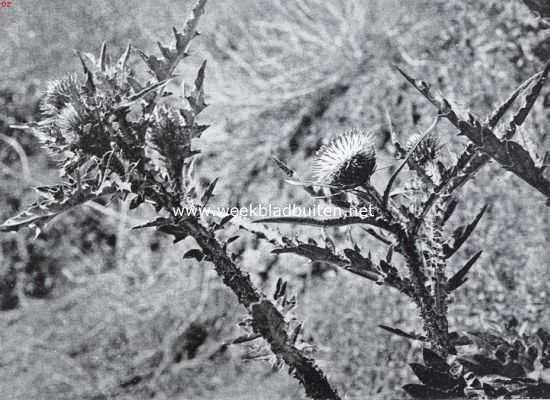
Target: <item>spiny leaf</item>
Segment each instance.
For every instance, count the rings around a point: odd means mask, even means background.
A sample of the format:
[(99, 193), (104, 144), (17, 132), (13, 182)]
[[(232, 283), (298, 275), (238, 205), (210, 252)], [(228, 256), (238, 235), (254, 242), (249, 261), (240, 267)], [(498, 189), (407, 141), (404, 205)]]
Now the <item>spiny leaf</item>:
[(106, 187), (100, 191), (95, 191), (91, 189), (79, 189), (75, 188), (75, 191), (62, 196), (63, 200), (45, 200), (34, 204), (25, 210), (11, 218), (10, 218), (0, 225), (0, 231), (6, 232), (11, 231), (17, 231), (22, 228), (28, 226), (43, 226), (48, 222), (58, 215), (63, 213), (88, 201), (100, 198), (104, 196), (112, 195), (115, 191), (112, 187)]
[(368, 258), (365, 258), (360, 252), (358, 248), (353, 249), (347, 248), (343, 250), (343, 251), (345, 255), (350, 261), (353, 264), (359, 266), (364, 266), (365, 268), (372, 269), (374, 266), (373, 262)]
[(164, 62), (153, 55), (148, 55), (140, 49), (136, 49), (141, 58), (143, 59), (152, 74), (156, 77), (158, 81), (162, 81), (169, 77), (169, 75), (166, 71), (167, 68)]
[(384, 237), (383, 234), (381, 234), (375, 231), (374, 229), (370, 228), (362, 228), (362, 230), (366, 232), (378, 240), (387, 245), (391, 246), (393, 245), (391, 241)]
[(33, 188), (40, 196), (47, 200), (56, 201), (62, 201), (65, 197), (65, 192), (71, 188), (65, 185), (47, 185), (45, 186), (39, 186)]
[(203, 260), (204, 256), (203, 252), (201, 250), (197, 249), (191, 249), (184, 254), (183, 259), (194, 259), (200, 262), (201, 261)]
[(179, 33), (175, 28), (174, 33), (176, 41), (176, 48), (179, 53), (183, 56), (187, 50), (190, 42), (197, 34), (196, 30), (200, 16), (204, 13), (204, 8), (206, 4), (206, 0), (198, 0), (195, 4), (192, 10), (191, 15), (187, 20), (184, 26), (183, 32)]
[(166, 80), (158, 82), (152, 84), (136, 93), (127, 99), (131, 102), (143, 97), (144, 96), (152, 91), (162, 87), (166, 85), (168, 81), (169, 80)]
[(238, 239), (239, 239), (240, 236), (238, 235), (234, 235), (236, 236), (233, 236), (227, 239), (225, 243), (227, 245)]
[(511, 94), (509, 98), (504, 101), (491, 115), (488, 121), (490, 127), (494, 128), (500, 120), (510, 108), (518, 97), (526, 87), (530, 84), (543, 73), (540, 72), (530, 77), (525, 81)]
[(43, 225), (60, 213), (69, 209), (70, 207), (64, 208), (60, 202), (50, 200), (46, 200), (31, 206), (18, 214), (10, 218), (0, 225), (0, 231), (4, 232), (17, 231), (21, 228), (39, 224)]
[(175, 55), (175, 53), (172, 53), (170, 49), (164, 46), (159, 42), (157, 42), (157, 44), (161, 53), (165, 59), (169, 61), (172, 60)]
[(481, 376), (497, 374), (498, 376), (502, 371), (502, 365), (496, 360), (483, 355), (477, 354), (476, 355), (459, 357), (457, 360), (466, 368), (475, 374)]
[(140, 195), (138, 195), (136, 196), (130, 200), (129, 209), (132, 210), (136, 209), (138, 207), (145, 202), (145, 200), (144, 196)]
[(134, 92), (139, 92), (143, 90), (143, 85), (137, 80), (131, 76), (127, 76), (127, 81), (131, 87)]
[(296, 325), (292, 331), (289, 338), (290, 339), (290, 343), (295, 344), (303, 328), (303, 324), (301, 323), (300, 323)]
[(208, 186), (207, 188), (201, 197), (200, 202), (203, 206), (204, 207), (205, 207), (212, 196), (214, 190), (218, 181), (218, 178), (215, 178)]
[(544, 169), (546, 169), (550, 167), (550, 151), (546, 151), (543, 157), (541, 168)]
[(391, 245), (388, 249), (388, 251), (386, 257), (386, 261), (387, 263), (391, 263), (393, 254), (394, 247), (392, 246)]
[(423, 350), (423, 359), (427, 366), (435, 369), (439, 371), (446, 371), (449, 369), (449, 365), (447, 364), (446, 360), (430, 349), (425, 347)]
[(157, 227), (157, 230), (164, 233), (174, 236), (174, 238), (173, 243), (177, 243), (183, 240), (190, 235), (189, 231), (185, 228), (183, 226), (172, 224), (168, 224), (166, 225), (161, 225)]
[(85, 62), (83, 58), (82, 53), (77, 51), (77, 54), (80, 60), (84, 70), (84, 72), (86, 76), (86, 81), (85, 85), (86, 89), (90, 94), (95, 92), (95, 85), (92, 72), (90, 71)]
[(285, 244), (287, 238), (286, 238), (277, 231), (255, 223), (246, 218), (241, 217), (237, 215), (231, 215), (231, 217), (228, 221), (242, 229), (243, 229), (255, 235), (257, 238), (268, 241), (270, 243), (276, 246), (281, 246)]
[(240, 344), (250, 342), (262, 337), (261, 334), (253, 333), (247, 333), (229, 341), (225, 343), (228, 344)]
[(416, 399), (420, 399), (424, 400), (429, 399), (431, 400), (448, 399), (455, 397), (454, 395), (445, 393), (428, 387), (424, 385), (416, 384), (408, 384), (403, 386), (403, 390), (412, 397)]
[(233, 215), (229, 215), (231, 214), (224, 216), (216, 226), (214, 229), (214, 230), (218, 230), (223, 228), (223, 226), (233, 218)]
[(486, 211), (489, 205), (485, 205), (476, 216), (473, 221), (469, 224), (461, 226), (456, 229), (453, 234), (453, 241), (451, 244), (445, 243), (443, 247), (444, 254), (446, 258), (450, 258), (457, 251), (473, 232), (482, 217)]
[(205, 75), (205, 71), (207, 63), (207, 60), (204, 60), (201, 64), (201, 65), (197, 73), (197, 76), (195, 80), (195, 90), (199, 91), (203, 91), (204, 79)]
[[(516, 130), (512, 129), (506, 133), (503, 140), (499, 139), (489, 125), (483, 124), (470, 112), (467, 119), (461, 118), (452, 108), (449, 102), (443, 97), (434, 95), (426, 83), (414, 79), (398, 68), (399, 72), (429, 101), (437, 108), (438, 112), (452, 123), (459, 131), (459, 135), (464, 135), (483, 152), (486, 156), (481, 155), (477, 163), (471, 170), (471, 173), (486, 163), (487, 156), (495, 160), (502, 166), (526, 182), (546, 197), (550, 206), (550, 181), (543, 177), (542, 171), (535, 167), (534, 162), (527, 151), (518, 144), (508, 140)], [(519, 115), (515, 122), (522, 122), (532, 107), (528, 104)], [(547, 64), (544, 73), (550, 71), (550, 64)], [(535, 96), (531, 96), (529, 102), (534, 101)]]
[(466, 332), (467, 336), (477, 347), (486, 351), (491, 352), (495, 351), (498, 347), (502, 346), (509, 347), (509, 346), (506, 340), (498, 335), (486, 332), (479, 332), (470, 331)]
[(206, 59), (201, 65), (198, 71), (193, 90), (185, 96), (189, 103), (195, 115), (197, 115), (208, 106), (205, 102), (203, 86), (205, 70), (206, 66)]
[(276, 288), (273, 297), (276, 300), (282, 297), (286, 294), (287, 284), (288, 283), (281, 278), (278, 278), (276, 285)]
[(487, 383), (483, 383), (482, 387), (485, 394), (491, 398), (507, 398), (504, 396), (510, 395), (510, 392), (504, 387), (494, 387)]
[(272, 158), (273, 160), (282, 171), (290, 178), (296, 178), (294, 179), (288, 179), (284, 181), (291, 185), (297, 186), (301, 186), (310, 196), (315, 197), (319, 196), (321, 194), (316, 191), (310, 183), (304, 182), (298, 177), (297, 173), (282, 161), (273, 155)]
[(447, 372), (443, 372), (417, 363), (411, 363), (410, 365), (416, 375), (422, 383), (432, 388), (438, 389), (444, 392), (448, 392), (452, 390), (459, 390), (465, 386), (465, 382), (454, 378), (454, 377)]
[(349, 216), (351, 217), (347, 217), (328, 219), (319, 219), (304, 217), (271, 217), (259, 219), (252, 221), (255, 223), (273, 223), (294, 224), (310, 226), (330, 227), (351, 225), (352, 224), (369, 223), (370, 219), (358, 217), (353, 217)]
[(319, 226), (326, 226), (326, 220), (320, 220), (312, 218), (300, 217), (269, 217), (267, 218), (263, 218), (252, 221), (254, 223), (272, 223), (295, 224), (306, 225)]
[(134, 226), (131, 229), (135, 230), (140, 229), (151, 227), (156, 227), (169, 224), (171, 221), (170, 219), (163, 217), (158, 217), (153, 220), (146, 223), (140, 225)]
[(481, 255), (482, 251), (477, 252), (479, 253), (474, 254), (466, 264), (454, 275), (448, 280), (447, 286), (447, 290), (450, 292), (455, 290), (461, 286), (467, 280), (466, 276), (472, 267)]
[(200, 16), (203, 14), (206, 0), (197, 0), (193, 8), (190, 16), (186, 21), (184, 27), (183, 32), (178, 32), (176, 28), (173, 28), (175, 39), (175, 43), (174, 47), (168, 47), (160, 43), (158, 45), (163, 56), (162, 60), (154, 56), (149, 56), (142, 51), (138, 50), (139, 54), (146, 63), (150, 70), (159, 81), (166, 80), (172, 76), (178, 64), (187, 54), (188, 47), (190, 42), (196, 35), (196, 30)]
[(525, 99), (525, 103), (518, 111), (513, 117), (505, 136), (506, 139), (510, 137), (516, 129), (516, 127), (521, 126), (529, 114), (545, 83), (548, 75), (550, 72), (550, 59), (545, 65), (544, 69), (538, 78), (531, 91), (526, 95)]
[(300, 243), (295, 245), (290, 245), (287, 247), (277, 248), (271, 251), (274, 254), (284, 254), (291, 253), (303, 256), (313, 261), (318, 261), (325, 262), (336, 265), (340, 266), (347, 265), (346, 261), (339, 257), (335, 254), (329, 249), (309, 244), (304, 243)]
[(103, 73), (106, 69), (107, 61), (108, 56), (107, 53), (107, 46), (106, 42), (103, 42), (101, 48), (99, 59), (100, 63), (99, 63), (100, 69)]
[(414, 78), (408, 74), (402, 69), (398, 66), (394, 65), (398, 72), (431, 103), (437, 108), (439, 114), (443, 115), (447, 118), (454, 124), (458, 119), (456, 112), (453, 109), (450, 103), (444, 98), (439, 97), (434, 95), (430, 90), (430, 86), (427, 82)]
[(291, 178), (295, 176), (296, 174), (294, 170), (293, 170), (289, 167), (282, 161), (276, 157), (274, 156), (271, 157), (276, 164), (287, 176)]
[(336, 247), (334, 242), (330, 237), (325, 231), (323, 231), (324, 237), (325, 247), (331, 251), (332, 252), (336, 252)]
[(536, 170), (535, 162), (531, 157), (530, 152), (518, 143), (514, 141), (509, 140), (504, 142), (505, 144), (507, 155), (507, 161), (509, 162), (509, 166), (504, 164), (502, 166), (506, 169), (512, 170), (511, 167), (518, 171), (524, 171), (526, 174)]
[(424, 342), (427, 340), (424, 336), (418, 334), (412, 333), (408, 333), (400, 329), (391, 327), (384, 325), (377, 325), (381, 328), (395, 335), (411, 340), (416, 340)]
[(80, 61), (85, 75), (87, 75), (91, 72), (90, 71), (84, 59), (83, 55), (80, 51), (76, 51), (77, 56), (78, 56)]
[(442, 220), (442, 226), (445, 225), (452, 215), (456, 209), (458, 202), (455, 198), (451, 198), (447, 203)]
[(128, 43), (128, 44), (125, 51), (120, 58), (117, 64), (117, 65), (120, 70), (124, 70), (127, 66), (128, 61), (131, 53), (132, 48), (131, 43)]

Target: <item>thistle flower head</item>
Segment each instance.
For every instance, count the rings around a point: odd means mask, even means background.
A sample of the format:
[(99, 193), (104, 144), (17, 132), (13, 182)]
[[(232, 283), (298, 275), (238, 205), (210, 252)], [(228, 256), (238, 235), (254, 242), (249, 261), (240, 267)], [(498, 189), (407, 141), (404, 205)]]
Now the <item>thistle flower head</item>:
[(41, 109), (44, 114), (48, 116), (55, 116), (68, 104), (78, 98), (80, 94), (79, 84), (77, 79), (73, 74), (63, 79), (50, 81), (45, 91), (43, 99), (41, 103)]
[(368, 182), (375, 169), (376, 163), (376, 157), (373, 136), (369, 133), (357, 130), (351, 130), (333, 139), (327, 144), (322, 146), (318, 151), (312, 169), (315, 179), (318, 183), (346, 187), (355, 187)]
[(82, 119), (83, 119), (76, 109), (71, 103), (61, 110), (56, 121), (57, 121), (57, 125), (63, 132), (67, 134), (76, 136), (76, 133), (80, 130), (82, 123), (83, 125)]
[(434, 161), (437, 159), (441, 146), (438, 138), (436, 135), (430, 134), (424, 137), (420, 134), (413, 134), (408, 140), (406, 144), (406, 149), (408, 153), (414, 148), (413, 154), (411, 156), (410, 160), (419, 165), (425, 165)]

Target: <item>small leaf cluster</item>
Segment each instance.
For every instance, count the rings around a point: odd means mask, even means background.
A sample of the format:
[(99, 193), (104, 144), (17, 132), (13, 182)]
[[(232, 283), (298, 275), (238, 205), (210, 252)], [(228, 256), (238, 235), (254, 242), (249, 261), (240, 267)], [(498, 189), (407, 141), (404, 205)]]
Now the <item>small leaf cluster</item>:
[(462, 339), (464, 349), (455, 356), (443, 358), (427, 348), (423, 350), (424, 364), (414, 363), (410, 365), (421, 384), (407, 384), (402, 388), (414, 398), (423, 398), (440, 399), (457, 397), (478, 398), (547, 398), (550, 394), (550, 335), (546, 330), (541, 328), (531, 335), (519, 332), (514, 328), (509, 328), (491, 332), (468, 332)]

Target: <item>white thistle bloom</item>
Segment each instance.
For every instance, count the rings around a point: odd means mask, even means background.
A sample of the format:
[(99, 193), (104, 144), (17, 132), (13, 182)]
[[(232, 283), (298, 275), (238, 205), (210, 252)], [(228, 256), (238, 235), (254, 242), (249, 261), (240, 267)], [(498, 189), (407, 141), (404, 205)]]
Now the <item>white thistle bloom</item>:
[(328, 185), (347, 187), (355, 187), (367, 183), (374, 171), (376, 166), (376, 157), (373, 136), (373, 134), (358, 130), (351, 130), (331, 140), (328, 144), (324, 145), (317, 151), (312, 170), (316, 183)]

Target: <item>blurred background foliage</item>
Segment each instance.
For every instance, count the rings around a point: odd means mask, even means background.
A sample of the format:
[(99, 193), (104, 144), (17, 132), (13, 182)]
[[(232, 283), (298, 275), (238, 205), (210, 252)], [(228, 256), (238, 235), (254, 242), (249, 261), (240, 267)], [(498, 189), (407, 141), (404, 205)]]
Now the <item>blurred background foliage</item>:
[[(351, 127), (372, 130), (377, 136), (380, 167), (373, 184), (384, 182), (395, 167), (390, 156), (389, 120), (402, 140), (428, 127), (434, 110), (395, 73), (390, 64), (399, 64), (432, 83), (460, 108), (484, 116), (550, 57), (550, 41), (542, 23), (519, 1), (367, 0), (210, 1), (188, 64), (190, 71), (207, 58), (207, 100), (211, 106), (203, 118), (214, 125), (202, 137), (200, 167), (206, 178), (221, 177), (214, 204), (227, 207), (256, 203), (280, 205), (310, 203), (299, 188), (287, 185), (269, 157), (275, 155), (306, 175), (316, 149), (329, 138)], [(181, 256), (193, 244), (181, 242), (175, 252), (167, 239), (148, 231), (128, 231), (149, 216), (146, 211), (129, 212), (127, 203), (107, 208), (104, 204), (94, 203), (56, 219), (44, 236), (32, 241), (31, 233), (0, 236), (0, 391), (6, 399), (143, 398), (178, 399), (293, 399), (304, 395), (288, 376), (274, 372), (261, 362), (245, 362), (246, 352), (237, 345), (217, 352), (222, 343), (236, 335), (241, 309), (207, 266)], [(140, 48), (153, 49), (156, 40), (169, 38), (171, 26), (181, 26), (191, 6), (191, 1), (121, 1), (15, 0), (12, 8), (0, 10), (0, 180), (0, 218), (5, 219), (31, 200), (31, 187), (56, 182), (55, 160), (47, 159), (34, 138), (8, 126), (38, 119), (40, 94), (49, 80), (80, 69), (73, 49), (97, 53), (103, 39), (121, 53), (128, 42)], [(413, 306), (397, 293), (351, 276), (292, 256), (273, 256), (265, 245), (245, 235), (232, 245), (240, 249), (241, 263), (257, 283), (270, 289), (282, 275), (299, 295), (299, 312), (310, 340), (318, 347), (322, 366), (346, 398), (394, 398), (401, 385), (412, 379), (406, 363), (417, 359), (419, 346), (391, 337), (376, 326), (382, 324), (413, 329), (419, 326)], [(456, 225), (468, 220), (486, 203), (490, 208), (473, 236), (456, 257), (457, 266), (480, 249), (485, 252), (467, 284), (457, 293), (450, 310), (450, 323), (454, 330), (481, 329), (517, 321), (528, 330), (549, 325), (548, 306), (550, 213), (543, 200), (520, 180), (492, 164), (462, 190)], [(550, 92), (545, 88), (544, 101), (539, 102), (519, 136), (535, 155), (549, 149)], [(449, 157), (455, 157), (465, 143), (446, 122), (437, 127)], [(355, 239), (372, 245), (373, 255), (379, 251), (369, 237), (354, 231)], [(173, 89), (189, 76), (183, 67)], [(334, 236), (345, 242), (347, 232), (335, 230)], [(321, 238), (322, 232), (312, 229), (306, 233)]]

